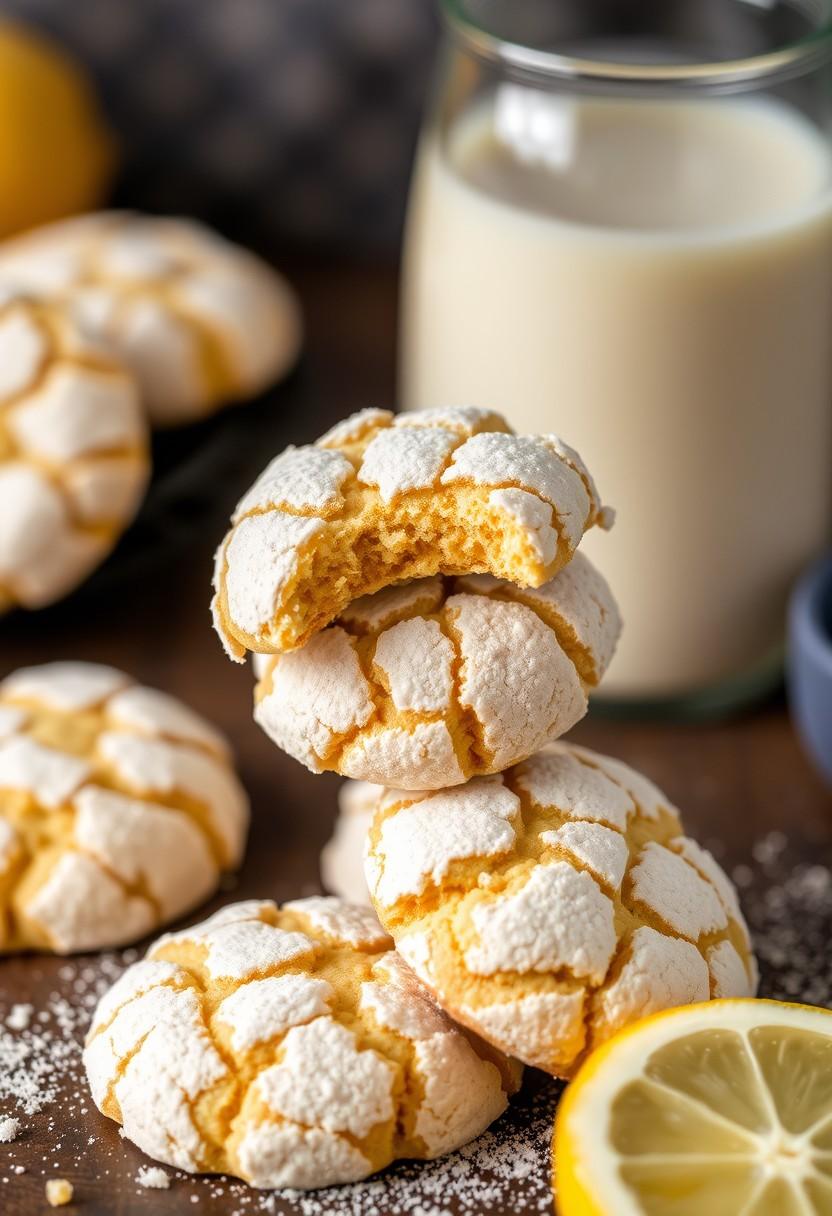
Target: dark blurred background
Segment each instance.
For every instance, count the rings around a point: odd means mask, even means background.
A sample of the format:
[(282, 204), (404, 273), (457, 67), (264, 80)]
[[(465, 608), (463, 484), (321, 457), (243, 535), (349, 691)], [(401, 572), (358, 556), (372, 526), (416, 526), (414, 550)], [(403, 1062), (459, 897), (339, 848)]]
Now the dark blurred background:
[(115, 201), (147, 210), (195, 214), (263, 252), (278, 251), (289, 241), (335, 249), (394, 251), (401, 227), (411, 158), (436, 37), (436, 18), (431, 0), (0, 0), (0, 13), (21, 19), (51, 35), (81, 60), (99, 89), (106, 112), (118, 135), (122, 159)]

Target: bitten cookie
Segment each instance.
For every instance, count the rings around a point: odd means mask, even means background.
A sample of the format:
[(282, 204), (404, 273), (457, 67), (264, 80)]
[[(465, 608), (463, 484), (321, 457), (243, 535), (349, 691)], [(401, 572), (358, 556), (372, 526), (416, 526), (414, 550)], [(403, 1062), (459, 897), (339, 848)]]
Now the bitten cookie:
[(0, 953), (31, 949), (63, 953), (104, 948), (134, 941), (199, 904), (215, 890), (222, 870), (234, 867), (241, 861), (248, 821), (248, 800), (234, 772), (227, 743), (208, 723), (169, 695), (141, 686), (113, 668), (83, 663), (54, 663), (17, 671), (0, 684)]
[(332, 836), (321, 852), (320, 869), (323, 886), (332, 893), (355, 904), (370, 904), (370, 899), (364, 874), (364, 848), (375, 809), (383, 790), (381, 786), (361, 781), (346, 780), (338, 791), (339, 812)]
[(131, 213), (105, 212), (44, 227), (3, 246), (0, 252), (0, 280), (67, 302), (89, 332), (107, 341), (132, 369), (140, 382), (145, 406), (155, 426), (179, 425), (205, 417), (229, 402), (258, 393), (285, 373), (296, 360), (301, 340), (300, 312), (294, 293), (284, 279), (252, 254), (192, 221), (144, 216)]
[(563, 571), (538, 590), (524, 589), (484, 574), (444, 580), (438, 576), (391, 587), (353, 603), (300, 650), (261, 659), (254, 718), (277, 744), (314, 772), (331, 770), (353, 778), (405, 789), (439, 789), (461, 784), (473, 776), (498, 772), (528, 757), (573, 727), (586, 713), (589, 691), (597, 685), (612, 658), (622, 623), (607, 583), (580, 552)]
[(735, 890), (711, 855), (683, 834), (678, 814), (656, 787), (621, 762), (558, 742), (500, 776), (474, 779), (463, 787), (430, 795), (389, 791), (383, 798), (371, 829), (366, 872), (373, 903), (403, 956), (451, 1015), (521, 1061), (562, 1077), (570, 1077), (586, 1053), (630, 1021), (667, 1007), (719, 997), (752, 995), (756, 987), (756, 966)]
[(337, 425), (313, 446), (290, 448), (273, 460), (237, 506), (230, 530), (216, 555), (214, 623), (231, 657), (242, 661), (247, 650), (273, 654), (298, 648), (337, 617), (354, 600), (411, 577), (487, 573), (526, 587), (540, 587), (570, 560), (585, 530), (595, 524), (610, 525), (611, 513), (602, 507), (591, 478), (577, 454), (554, 436), (516, 436), (498, 414), (472, 408), (416, 412), (396, 417), (384, 410), (367, 409)]
[(102, 562), (133, 518), (150, 477), (147, 428), (133, 376), (109, 354), (83, 336), (68, 311), (57, 303), (37, 302), (0, 289), (0, 612), (18, 606), (38, 609), (64, 596)]
[(394, 951), (371, 911), (331, 898), (311, 898), (283, 905), (250, 901), (231, 906), (194, 928), (163, 938), (101, 999), (83, 1055), (94, 1100), (104, 1114), (123, 1124), (124, 1134), (152, 1158), (192, 1172), (221, 1172), (236, 1175), (258, 1187), (314, 1188), (361, 1179), (400, 1157), (432, 1158), (453, 1150), (484, 1130), (503, 1110), (519, 1083), (519, 1067), (459, 1028), (438, 1010)]

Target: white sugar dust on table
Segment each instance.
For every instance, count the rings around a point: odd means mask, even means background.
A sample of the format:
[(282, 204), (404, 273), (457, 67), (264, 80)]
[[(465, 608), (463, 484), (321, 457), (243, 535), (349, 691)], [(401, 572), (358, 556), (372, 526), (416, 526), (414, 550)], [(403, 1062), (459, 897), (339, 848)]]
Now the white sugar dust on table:
[[(29, 993), (15, 993), (15, 1000), (0, 1004), (0, 1122), (13, 1137), (0, 1142), (0, 1197), (25, 1174), (70, 1179), (87, 1150), (101, 1156), (101, 1169), (113, 1194), (136, 1196), (135, 1202), (153, 1212), (159, 1190), (171, 1189), (185, 1204), (197, 1206), (209, 1200), (231, 1216), (441, 1216), (460, 1213), (551, 1213), (550, 1156), (552, 1121), (560, 1085), (530, 1071), (525, 1089), (502, 1119), (476, 1141), (450, 1156), (423, 1164), (403, 1163), (365, 1182), (313, 1192), (259, 1191), (223, 1177), (196, 1177), (149, 1163), (121, 1140), (112, 1146), (87, 1091), (81, 1064), (82, 1045), (96, 1002), (139, 953), (132, 950), (60, 963), (53, 992), (37, 1006)], [(783, 834), (773, 833), (755, 844), (751, 864), (732, 870), (753, 935), (762, 973), (761, 996), (832, 1006), (832, 965), (827, 948), (832, 929), (832, 849), (810, 864), (798, 863)]]

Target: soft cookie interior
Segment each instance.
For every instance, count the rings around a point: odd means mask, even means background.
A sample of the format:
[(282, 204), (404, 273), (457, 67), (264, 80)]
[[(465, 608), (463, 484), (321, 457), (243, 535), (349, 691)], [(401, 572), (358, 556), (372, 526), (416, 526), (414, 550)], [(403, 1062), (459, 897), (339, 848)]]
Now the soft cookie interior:
[(216, 560), (214, 620), (231, 656), (242, 660), (245, 652), (278, 653), (299, 647), (336, 617), (353, 600), (401, 580), (431, 576), (488, 573), (527, 587), (539, 587), (568, 562), (587, 527), (610, 520), (578, 455), (554, 437), (514, 436), (501, 416), (477, 409), (418, 412), (395, 419), (388, 411), (370, 410), (340, 424), (313, 446), (290, 449), (274, 460), (240, 503)]

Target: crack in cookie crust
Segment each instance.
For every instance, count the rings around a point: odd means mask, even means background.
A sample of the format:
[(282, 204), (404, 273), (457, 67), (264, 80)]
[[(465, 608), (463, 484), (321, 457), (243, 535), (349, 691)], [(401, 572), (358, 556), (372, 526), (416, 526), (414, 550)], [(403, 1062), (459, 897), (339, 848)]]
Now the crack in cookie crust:
[(473, 776), (498, 772), (524, 759), (571, 728), (586, 713), (589, 693), (598, 684), (614, 652), (621, 621), (608, 586), (580, 552), (564, 570), (539, 590), (527, 592), (493, 576), (469, 576), (453, 580), (437, 576), (398, 585), (353, 602), (334, 623), (300, 649), (285, 655), (259, 657), (254, 717), (275, 742), (314, 772), (331, 770), (356, 779), (408, 789), (439, 789), (461, 784)]
[(478, 1134), (502, 1112), (519, 1083), (520, 1068), (473, 1035), (455, 1026), (430, 999), (398, 955), (370, 909), (319, 896), (282, 905), (255, 901), (229, 906), (194, 928), (163, 937), (101, 1000), (83, 1053), (93, 1098), (104, 1114), (123, 1124), (125, 1134), (152, 1157), (192, 1172), (230, 1172), (259, 1187), (319, 1187), (363, 1178), (400, 1157), (431, 1158), (453, 1150)]
[(0, 287), (0, 612), (16, 606), (39, 608), (61, 598), (102, 562), (136, 513), (149, 477), (148, 433), (136, 385), (126, 366), (83, 334), (68, 310), (55, 301), (35, 301)]
[(571, 1077), (586, 1053), (631, 1020), (669, 1006), (720, 996), (746, 996), (756, 991), (757, 975), (748, 932), (732, 885), (711, 855), (683, 834), (677, 811), (651, 782), (618, 761), (567, 744), (556, 743), (506, 772), (439, 793), (388, 790), (382, 794), (369, 835), (365, 871), (374, 905), (405, 959), (449, 1013), (506, 1052), (558, 1076)]
[(55, 663), (17, 671), (0, 684), (0, 953), (33, 948), (62, 953), (113, 946), (133, 941), (198, 905), (215, 890), (222, 870), (235, 868), (241, 860), (248, 822), (248, 800), (235, 774), (227, 742), (213, 727), (171, 696), (136, 684), (114, 668), (82, 663)]

